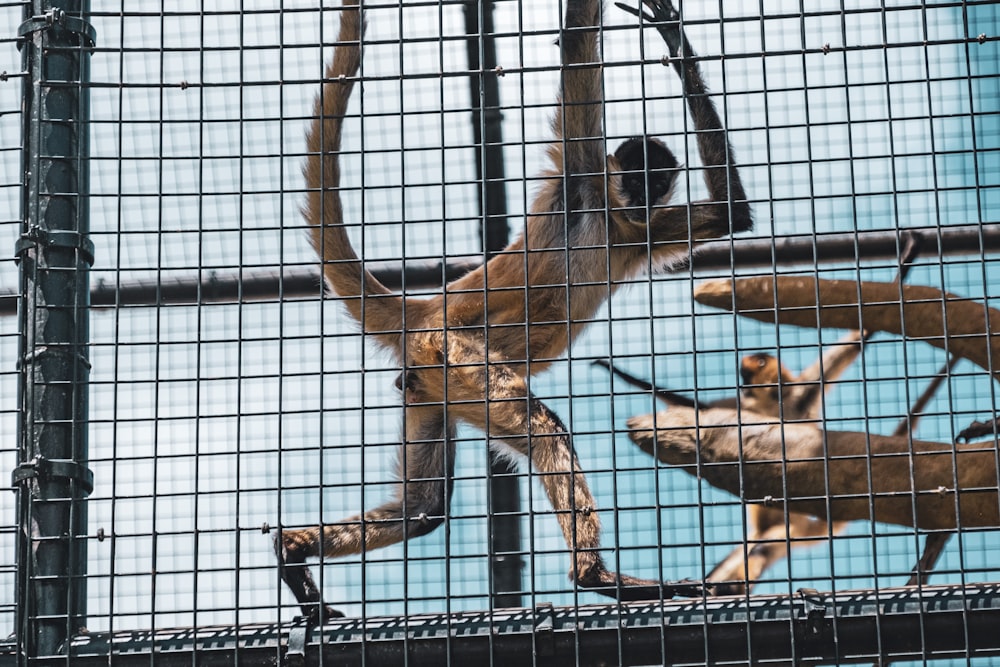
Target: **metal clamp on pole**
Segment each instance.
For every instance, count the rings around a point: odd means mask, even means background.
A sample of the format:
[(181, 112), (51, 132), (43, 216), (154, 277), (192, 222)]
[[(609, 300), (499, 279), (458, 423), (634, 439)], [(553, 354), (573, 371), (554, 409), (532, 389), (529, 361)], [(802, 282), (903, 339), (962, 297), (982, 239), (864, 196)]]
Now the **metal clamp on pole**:
[(25, 37), (29, 34), (48, 30), (57, 27), (81, 36), (81, 46), (93, 47), (96, 43), (96, 30), (90, 23), (81, 18), (68, 15), (62, 8), (52, 8), (44, 14), (32, 17), (20, 24), (17, 33), (19, 37)]
[(35, 227), (21, 235), (15, 245), (15, 260), (19, 261), (23, 254), (33, 247), (65, 248), (77, 250), (84, 261), (91, 267), (94, 262), (95, 247), (90, 239), (76, 231), (62, 230), (54, 230), (50, 231)]
[(90, 495), (94, 487), (94, 478), (93, 473), (89, 468), (73, 461), (47, 459), (43, 457), (36, 457), (35, 459), (20, 464), (13, 470), (11, 485), (14, 490), (27, 480), (36, 478), (49, 479), (63, 478), (75, 481), (86, 495)]

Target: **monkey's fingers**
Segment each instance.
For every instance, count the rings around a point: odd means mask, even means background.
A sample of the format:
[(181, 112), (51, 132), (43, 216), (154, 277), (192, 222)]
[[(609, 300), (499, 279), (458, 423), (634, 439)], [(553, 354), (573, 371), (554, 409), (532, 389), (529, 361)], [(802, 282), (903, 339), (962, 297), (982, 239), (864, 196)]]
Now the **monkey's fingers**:
[(642, 7), (633, 7), (622, 2), (616, 2), (615, 5), (626, 12), (641, 19), (653, 24), (659, 24), (670, 23), (679, 25), (680, 15), (667, 0), (639, 0), (644, 4), (653, 12), (649, 13), (643, 11)]
[(642, 11), (641, 8), (636, 8), (621, 2), (615, 2), (615, 6), (630, 14), (648, 22), (655, 22), (656, 20), (653, 16)]
[(658, 22), (679, 22), (680, 18), (680, 14), (669, 0), (641, 0), (652, 12)]
[(617, 7), (653, 25), (661, 35), (668, 47), (671, 58), (678, 58), (691, 51), (680, 27), (680, 15), (668, 0), (641, 0), (653, 13), (647, 13), (640, 8), (635, 8), (620, 2), (615, 3)]

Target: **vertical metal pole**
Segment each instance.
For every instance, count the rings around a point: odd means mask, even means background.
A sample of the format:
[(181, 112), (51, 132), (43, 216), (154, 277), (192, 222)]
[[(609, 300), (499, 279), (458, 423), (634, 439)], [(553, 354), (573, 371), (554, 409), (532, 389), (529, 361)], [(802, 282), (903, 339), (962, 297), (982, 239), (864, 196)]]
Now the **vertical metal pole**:
[(18, 502), (17, 569), (17, 623), (19, 663), (64, 653), (68, 638), (86, 623), (86, 497), (92, 489), (92, 476), (88, 468), (88, 351), (89, 269), (93, 259), (93, 246), (89, 239), (88, 173), (89, 56), (95, 35), (84, 17), (89, 10), (89, 0), (36, 0), (25, 7), (25, 20), (19, 28), (27, 77), (24, 90), (22, 234), (14, 250), (20, 266), (19, 459), (12, 476)]
[[(469, 70), (481, 74), (469, 77), (477, 174), (483, 185), (481, 189), (481, 211), (484, 215), (483, 246), (488, 255), (506, 247), (509, 240), (507, 213), (498, 76), (493, 71), (497, 65), (493, 20), (493, 2), (489, 0), (469, 0), (465, 5), (465, 16)], [(521, 557), (520, 508), (519, 487), (512, 462), (491, 454), (490, 509), (491, 519), (490, 542), (492, 584), (491, 599), (493, 608), (522, 607)]]

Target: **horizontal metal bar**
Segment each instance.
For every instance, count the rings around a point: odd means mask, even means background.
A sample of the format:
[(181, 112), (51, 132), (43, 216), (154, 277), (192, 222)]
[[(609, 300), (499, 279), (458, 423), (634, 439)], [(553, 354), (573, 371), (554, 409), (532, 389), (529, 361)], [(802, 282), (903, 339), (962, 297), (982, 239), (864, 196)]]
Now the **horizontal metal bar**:
[[(445, 664), (517, 664), (574, 665), (706, 663), (712, 664), (750, 662), (773, 665), (871, 663), (880, 659), (911, 659), (1000, 655), (1000, 584), (974, 584), (967, 586), (936, 586), (827, 593), (801, 591), (795, 595), (712, 598), (704, 600), (538, 608), (359, 619), (336, 619), (308, 634), (304, 664), (362, 665)], [(73, 666), (106, 665), (110, 654), (118, 667), (155, 664), (163, 666), (192, 664), (196, 653), (198, 665), (232, 665), (238, 654), (240, 665), (275, 664), (285, 653), (295, 624), (264, 624), (82, 634), (71, 641)], [(16, 664), (13, 644), (0, 645), (0, 667)]]
[[(913, 228), (885, 231), (840, 232), (831, 234), (786, 236), (773, 239), (723, 240), (706, 243), (698, 249), (690, 264), (696, 272), (717, 272), (776, 266), (893, 261), (898, 258), (903, 236), (911, 232), (923, 235), (922, 257), (980, 255), (1000, 252), (1000, 222), (981, 225)], [(136, 281), (115, 285), (100, 281), (91, 290), (91, 306), (100, 307), (252, 301), (257, 300), (314, 298), (322, 293), (319, 271), (300, 267), (281, 270), (258, 269), (224, 273), (213, 271), (202, 272), (203, 277)], [(406, 261), (402, 265), (398, 262), (370, 262), (365, 265), (388, 288), (398, 290), (405, 284), (407, 290), (435, 289), (479, 266), (478, 260), (466, 257), (449, 260)], [(0, 292), (0, 316), (16, 314), (17, 294)]]
[(922, 241), (919, 257), (939, 258), (944, 256), (983, 255), (1000, 251), (1000, 221), (979, 225), (914, 227), (894, 230), (846, 232), (781, 236), (771, 239), (743, 241), (737, 238), (707, 243), (697, 251), (691, 263), (695, 271), (729, 271), (731, 266), (739, 269), (751, 267), (771, 267), (779, 265), (846, 263), (853, 264), (873, 261), (896, 260), (908, 234), (920, 234)]

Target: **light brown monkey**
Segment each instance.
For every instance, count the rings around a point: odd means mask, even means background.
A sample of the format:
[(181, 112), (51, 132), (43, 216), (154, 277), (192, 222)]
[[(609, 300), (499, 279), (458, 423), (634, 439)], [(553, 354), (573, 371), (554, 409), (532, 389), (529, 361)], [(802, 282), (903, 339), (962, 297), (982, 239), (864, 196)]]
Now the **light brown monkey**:
[[(862, 333), (854, 331), (847, 334), (815, 362), (796, 376), (773, 355), (761, 353), (744, 356), (740, 363), (741, 385), (740, 396), (711, 401), (705, 408), (737, 408), (771, 417), (779, 417), (785, 422), (819, 420), (824, 394), (860, 354)], [(815, 544), (818, 539), (841, 533), (849, 522), (841, 521), (827, 522), (811, 515), (798, 512), (787, 512), (782, 509), (751, 503), (747, 508), (747, 524), (746, 545), (739, 545), (706, 576), (705, 581), (712, 582), (714, 593), (720, 595), (745, 593), (767, 568), (788, 555), (788, 549)], [(686, 397), (664, 390), (621, 370), (602, 360), (597, 363), (634, 386), (653, 391), (665, 402), (700, 409), (696, 402)]]
[[(462, 420), (483, 430), (492, 442), (527, 456), (538, 472), (572, 555), (570, 576), (579, 585), (622, 600), (668, 598), (678, 591), (674, 586), (610, 572), (600, 557), (598, 512), (562, 421), (528, 391), (527, 377), (547, 368), (570, 344), (618, 284), (650, 264), (662, 265), (686, 256), (691, 242), (750, 229), (751, 215), (730, 148), (694, 60), (674, 60), (693, 117), (710, 201), (667, 207), (675, 172), (655, 173), (656, 166), (677, 164), (661, 142), (646, 138), (627, 141), (613, 156), (605, 156), (600, 61), (597, 40), (602, 17), (601, 0), (567, 0), (565, 25), (560, 35), (562, 82), (548, 155), (552, 164), (531, 207), (524, 233), (485, 265), (448, 284), (443, 293), (426, 299), (395, 295), (364, 268), (346, 234), (338, 188), (342, 122), (361, 61), (360, 42), (365, 25), (356, 0), (345, 0), (335, 53), (314, 112), (305, 171), (309, 193), (304, 212), (326, 279), (368, 336), (393, 353), (404, 369), (397, 383), (404, 391), (404, 433), (396, 498), (375, 509), (335, 524), (282, 532), (275, 541), (282, 575), (306, 614), (314, 618), (341, 614), (322, 605), (321, 594), (304, 562), (309, 557), (355, 554), (426, 534), (444, 522), (452, 488), (455, 423)], [(654, 20), (675, 22), (659, 26), (674, 55), (692, 55), (669, 0), (645, 0)], [(644, 180), (626, 181), (627, 172), (646, 172), (646, 163), (655, 167)]]
[[(860, 353), (863, 334), (852, 330), (819, 359), (795, 377), (776, 357), (768, 354), (748, 355), (741, 360), (742, 392), (743, 396), (742, 407), (762, 414), (781, 418), (785, 422), (818, 420), (821, 416), (823, 397), (837, 379), (854, 361)], [(814, 545), (820, 540), (843, 532), (849, 522), (841, 521), (828, 522), (808, 514), (791, 511), (786, 513), (783, 509), (750, 503), (747, 507), (747, 528), (746, 545), (738, 546), (706, 576), (706, 581), (715, 582), (714, 591), (718, 595), (746, 593), (762, 574), (775, 563), (788, 555), (788, 549)]]

